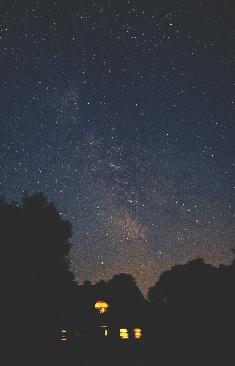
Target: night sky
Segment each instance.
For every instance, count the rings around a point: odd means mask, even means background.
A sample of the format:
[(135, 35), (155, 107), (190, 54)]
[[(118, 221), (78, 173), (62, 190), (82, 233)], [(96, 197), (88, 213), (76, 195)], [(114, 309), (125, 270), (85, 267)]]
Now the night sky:
[(71, 267), (79, 284), (88, 278), (93, 284), (102, 278), (106, 280), (121, 272), (132, 273), (143, 293), (155, 283), (162, 272), (177, 264), (181, 264), (200, 256), (213, 265), (230, 264), (233, 257), (231, 250), (235, 245), (235, 1), (179, 0), (82, 1), (2, 0), (1, 17), (1, 99), (0, 192), (9, 201), (19, 201), (25, 190), (29, 195), (41, 191), (54, 202), (62, 218), (68, 219), (73, 224)]

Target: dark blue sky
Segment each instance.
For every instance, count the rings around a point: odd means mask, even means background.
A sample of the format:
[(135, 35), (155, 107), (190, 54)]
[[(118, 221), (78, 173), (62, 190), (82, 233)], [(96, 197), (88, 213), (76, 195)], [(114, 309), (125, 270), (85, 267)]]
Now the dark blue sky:
[(198, 256), (215, 265), (231, 263), (235, 232), (235, 10), (234, 1), (175, 1), (171, 0), (151, 1), (18, 1), (4, 0), (1, 11), (2, 67), (1, 92), (1, 192), (9, 201), (15, 200), (19, 202), (23, 192), (42, 192), (55, 203), (62, 216), (68, 219), (73, 225), (71, 264), (78, 282), (88, 279), (94, 282), (120, 272), (132, 273), (143, 292), (156, 281), (161, 272), (178, 263), (184, 263)]

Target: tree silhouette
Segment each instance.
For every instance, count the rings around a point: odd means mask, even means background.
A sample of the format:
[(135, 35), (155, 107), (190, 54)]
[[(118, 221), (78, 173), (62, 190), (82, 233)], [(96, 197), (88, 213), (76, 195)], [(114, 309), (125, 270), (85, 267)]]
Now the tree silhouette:
[(137, 285), (135, 280), (131, 274), (121, 273), (120, 274), (114, 275), (107, 283), (107, 291), (109, 292), (111, 300), (116, 305), (122, 307), (122, 306), (126, 307), (130, 305), (132, 306), (135, 304), (143, 302), (143, 296)]
[(120, 326), (134, 328), (132, 327), (138, 326), (141, 322), (145, 307), (145, 301), (141, 292), (138, 287), (134, 278), (129, 274), (122, 273), (115, 275), (107, 283), (107, 295), (108, 302), (110, 306), (109, 311), (110, 316), (112, 319), (114, 326), (118, 324)]
[[(24, 195), (21, 206), (14, 203), (9, 204), (2, 197), (0, 201), (0, 215), (1, 281), (2, 285), (1, 306), (3, 319), (2, 328), (7, 335), (6, 340), (11, 341), (11, 347), (14, 343), (17, 350), (22, 349), (21, 355), (25, 355), (30, 343), (30, 350), (43, 341), (51, 337), (61, 319), (66, 318), (65, 311), (68, 304), (72, 303), (71, 298), (74, 285), (72, 274), (69, 270), (68, 256), (70, 245), (68, 241), (71, 236), (71, 224), (61, 218), (52, 202), (48, 202), (43, 194), (39, 193), (32, 196)], [(23, 333), (24, 337), (18, 336)]]
[(91, 281), (89, 280), (84, 280), (83, 285), (86, 286), (90, 286), (91, 285)]
[(213, 286), (216, 269), (212, 265), (204, 263), (203, 259), (199, 258), (194, 260), (193, 260), (184, 265), (176, 265), (170, 270), (163, 272), (158, 281), (154, 286), (149, 289), (148, 297), (150, 301), (157, 303), (165, 303), (183, 306), (183, 304), (188, 305), (197, 301), (197, 305), (200, 300), (209, 295), (208, 291), (210, 292)]
[[(235, 307), (235, 287), (234, 264), (229, 266), (221, 265), (218, 269), (209, 264), (204, 263), (203, 259), (199, 258), (191, 261), (184, 265), (175, 265), (172, 269), (162, 273), (157, 283), (149, 289), (148, 297), (152, 306), (150, 314), (152, 327), (154, 327), (158, 330), (158, 334), (154, 339), (153, 343), (160, 343), (163, 350), (169, 348), (174, 359), (174, 364), (186, 365), (189, 364), (210, 364), (217, 365), (221, 364), (232, 365), (234, 361), (235, 354), (231, 334), (234, 334), (235, 328), (234, 305)], [(156, 313), (160, 314), (160, 318)]]

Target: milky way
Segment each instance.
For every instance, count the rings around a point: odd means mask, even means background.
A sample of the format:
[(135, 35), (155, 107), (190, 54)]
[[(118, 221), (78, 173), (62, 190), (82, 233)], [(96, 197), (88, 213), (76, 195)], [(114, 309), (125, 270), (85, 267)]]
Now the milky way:
[(1, 13), (1, 35), (3, 40), (1, 94), (1, 193), (7, 200), (19, 202), (24, 190), (29, 193), (42, 192), (55, 203), (62, 217), (68, 219), (73, 225), (71, 256), (71, 267), (79, 284), (88, 279), (94, 283), (102, 278), (106, 280), (116, 273), (124, 272), (131, 273), (144, 293), (156, 282), (160, 274), (174, 265), (199, 257), (216, 266), (222, 263), (231, 264), (235, 233), (235, 51), (233, 46), (235, 41), (234, 21), (235, 11), (233, 1), (106, 1), (21, 1), (3, 1)]

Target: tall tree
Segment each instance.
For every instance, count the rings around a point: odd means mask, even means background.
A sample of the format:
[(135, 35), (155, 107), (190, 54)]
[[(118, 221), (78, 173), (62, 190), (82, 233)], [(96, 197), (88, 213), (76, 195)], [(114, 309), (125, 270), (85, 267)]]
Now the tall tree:
[(145, 301), (143, 296), (137, 285), (135, 280), (131, 274), (121, 273), (113, 276), (107, 283), (107, 287), (108, 301), (110, 305), (110, 313), (117, 322), (125, 324), (135, 324), (139, 322), (142, 317), (145, 307)]
[[(2, 328), (7, 335), (6, 339), (11, 340), (11, 347), (13, 343), (17, 349), (25, 350), (22, 354), (26, 351), (29, 344), (33, 347), (47, 338), (52, 335), (61, 320), (66, 317), (67, 306), (71, 303), (69, 300), (75, 285), (72, 274), (69, 270), (68, 256), (70, 247), (69, 240), (71, 236), (71, 226), (69, 222), (62, 219), (58, 213), (53, 203), (48, 201), (43, 194), (39, 193), (32, 196), (24, 195), (21, 206), (15, 203), (8, 204), (2, 197), (0, 201), (0, 248), (1, 264), (0, 268), (1, 284), (1, 306), (3, 319)], [(24, 336), (19, 336), (23, 332)]]

